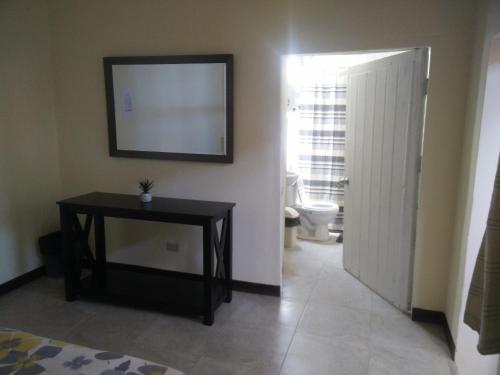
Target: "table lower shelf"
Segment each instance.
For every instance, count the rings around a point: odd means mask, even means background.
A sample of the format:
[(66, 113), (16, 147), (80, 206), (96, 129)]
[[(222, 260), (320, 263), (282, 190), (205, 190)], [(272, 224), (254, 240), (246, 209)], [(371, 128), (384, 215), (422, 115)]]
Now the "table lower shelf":
[[(80, 283), (80, 293), (83, 297), (108, 303), (119, 304), (167, 312), (197, 315), (203, 315), (204, 287), (202, 275), (169, 271), (116, 263), (107, 263), (105, 287), (98, 286), (96, 280), (90, 275), (82, 279)], [(214, 304), (213, 310), (217, 309), (227, 296), (227, 292), (221, 280), (215, 279), (212, 287)]]

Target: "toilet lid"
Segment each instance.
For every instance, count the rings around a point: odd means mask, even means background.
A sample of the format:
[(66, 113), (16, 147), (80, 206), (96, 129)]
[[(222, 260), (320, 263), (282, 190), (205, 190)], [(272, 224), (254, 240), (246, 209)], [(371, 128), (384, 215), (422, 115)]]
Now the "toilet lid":
[(290, 207), (285, 207), (285, 218), (290, 219), (295, 219), (299, 217), (299, 213), (294, 209)]
[(310, 202), (302, 207), (306, 208), (304, 209), (309, 209), (317, 211), (327, 211), (338, 210), (339, 206), (333, 203), (327, 202)]

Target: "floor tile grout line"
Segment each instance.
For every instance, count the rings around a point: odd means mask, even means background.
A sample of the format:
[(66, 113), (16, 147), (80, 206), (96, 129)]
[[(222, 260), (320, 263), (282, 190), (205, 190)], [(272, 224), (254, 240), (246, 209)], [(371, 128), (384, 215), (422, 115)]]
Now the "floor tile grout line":
[[(279, 373), (288, 372), (290, 365), (298, 360), (308, 362), (306, 358), (300, 359), (296, 356), (302, 354), (301, 343), (303, 339), (309, 332), (307, 327), (311, 316), (311, 310), (316, 307), (321, 307), (322, 293), (324, 289), (330, 289), (335, 282), (335, 278), (328, 278), (332, 271), (343, 272), (343, 268), (339, 266), (339, 257), (323, 257), (323, 249), (316, 246), (310, 252), (292, 253), (287, 262), (288, 268), (284, 271), (286, 281), (292, 281), (297, 277), (298, 285), (285, 282), (285, 287), (292, 287), (292, 293), (289, 299), (285, 296), (284, 300), (295, 300), (295, 306), (285, 306), (286, 319), (283, 323), (275, 314), (273, 320), (265, 321), (277, 328), (284, 341), (279, 342), (280, 350), (274, 361), (265, 362), (271, 373), (275, 375)], [(407, 323), (409, 317), (399, 314), (394, 317), (388, 313), (395, 309), (390, 304), (371, 291), (371, 297), (367, 295), (370, 315), (368, 320), (370, 329), (369, 340), (367, 347), (368, 351), (363, 357), (369, 361), (362, 366), (363, 373), (378, 364), (391, 359), (393, 355), (406, 359), (405, 352), (415, 352), (427, 356), (431, 359), (437, 358), (440, 362), (436, 368), (443, 369), (449, 357), (446, 346), (444, 352), (441, 347), (445, 341), (439, 329), (427, 329), (427, 324), (422, 324), (411, 322)], [(52, 315), (52, 306), (57, 314), (68, 314), (77, 313), (74, 318), (64, 322), (60, 329), (55, 328), (55, 332), (60, 332), (54, 338), (60, 337), (65, 341), (72, 338), (80, 340), (78, 332), (85, 332), (89, 323), (107, 313), (107, 309), (96, 309), (97, 304), (88, 305), (85, 299), (72, 303), (66, 303), (61, 295), (55, 294), (51, 285), (42, 283), (37, 287), (23, 290), (19, 297), (4, 299), (0, 297), (0, 308), (15, 301), (15, 308), (10, 310), (15, 312), (18, 304), (26, 305), (30, 301), (37, 302), (42, 296), (51, 304), (46, 307), (42, 304), (40, 309), (50, 308), (50, 310), (39, 310), (43, 314)], [(190, 355), (189, 360), (184, 363), (182, 369), (187, 374), (192, 374), (198, 371), (195, 367), (201, 368), (206, 364), (200, 360), (213, 357), (204, 350), (202, 354)], [(34, 314), (39, 315), (36, 311), (18, 319), (14, 319), (15, 315), (6, 317), (6, 321), (16, 322), (21, 330), (24, 321), (35, 330), (43, 327), (43, 323), (39, 322), (34, 325), (28, 320)], [(256, 367), (257, 356), (251, 363), (247, 363), (244, 359), (228, 357), (218, 359), (215, 355), (214, 359), (223, 365), (227, 362), (235, 365), (239, 363)], [(83, 343), (88, 340), (85, 333), (82, 337), (83, 344), (93, 348), (106, 349), (109, 341), (98, 339), (92, 343)], [(276, 314), (279, 300), (269, 297), (272, 302), (271, 312)], [(261, 305), (265, 307), (269, 301), (265, 298), (261, 301), (259, 296), (256, 307)], [(257, 321), (243, 322), (244, 328), (252, 328)], [(147, 360), (162, 363), (168, 362), (172, 360), (147, 358)], [(127, 316), (124, 321), (133, 322), (137, 316), (133, 314)], [(120, 351), (131, 355), (135, 355), (130, 345), (128, 349)], [(170, 349), (173, 354), (182, 353), (181, 348)], [(401, 327), (397, 330), (395, 319), (401, 322)], [(396, 336), (382, 331), (396, 331)], [(328, 320), (333, 320), (336, 316), (328, 315)], [(273, 340), (268, 343), (275, 347), (274, 334)], [(247, 299), (246, 293), (241, 298), (242, 302)], [(50, 301), (56, 297), (58, 301), (54, 304)], [(258, 365), (259, 370), (265, 370), (264, 366)], [(146, 333), (139, 333), (140, 336), (147, 337)], [(88, 336), (93, 341), (96, 335)], [(159, 343), (152, 343), (151, 349)], [(290, 354), (293, 343), (294, 353)], [(314, 369), (314, 362), (309, 361), (311, 365)], [(304, 250), (309, 250), (309, 247), (304, 246)], [(449, 375), (450, 367), (445, 373)], [(46, 331), (55, 333), (53, 329)], [(399, 338), (407, 335), (407, 339)], [(314, 260), (320, 258), (323, 262)], [(296, 275), (292, 278), (287, 278), (291, 275)], [(447, 362), (449, 368), (452, 362)], [(346, 304), (346, 308), (353, 308)], [(159, 316), (155, 312), (152, 316)], [(300, 327), (302, 332), (297, 332)], [(386, 358), (386, 354), (392, 356)], [(386, 310), (389, 306), (391, 311)], [(424, 326), (419, 328), (414, 326)], [(399, 352), (400, 347), (403, 351)]]
[(324, 268), (326, 267), (326, 263), (323, 263), (320, 270), (317, 274), (315, 278), (314, 284), (309, 293), (301, 313), (297, 322), (293, 333), (289, 343), (285, 352), (285, 354), (281, 362), (277, 375), (280, 375), (284, 364), (289, 352), (291, 346), (296, 335), (299, 326), (303, 318), (305, 312), (307, 308), (312, 297), (312, 295), (318, 284), (319, 280)]

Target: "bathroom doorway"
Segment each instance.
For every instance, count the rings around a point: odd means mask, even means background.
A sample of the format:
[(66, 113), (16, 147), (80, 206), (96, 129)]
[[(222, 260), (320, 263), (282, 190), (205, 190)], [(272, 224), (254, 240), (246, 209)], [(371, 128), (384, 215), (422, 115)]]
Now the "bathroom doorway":
[(402, 311), (410, 309), (413, 272), (413, 259), (422, 139), (428, 75), (429, 48), (412, 49), (386, 52), (306, 55), (291, 55), (286, 58), (286, 183), (285, 206), (286, 228), (285, 244), (294, 247), (293, 238), (297, 236), (304, 247), (309, 243), (337, 246), (341, 243), (343, 269)]

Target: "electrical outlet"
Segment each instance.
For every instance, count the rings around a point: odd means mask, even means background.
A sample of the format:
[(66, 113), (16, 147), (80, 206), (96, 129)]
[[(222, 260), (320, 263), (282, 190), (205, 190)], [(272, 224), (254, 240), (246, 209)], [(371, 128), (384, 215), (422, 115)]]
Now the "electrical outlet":
[(177, 252), (179, 251), (179, 244), (177, 242), (167, 241), (166, 244), (165, 249), (166, 247), (166, 251)]

